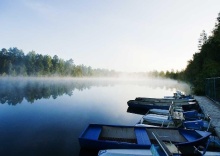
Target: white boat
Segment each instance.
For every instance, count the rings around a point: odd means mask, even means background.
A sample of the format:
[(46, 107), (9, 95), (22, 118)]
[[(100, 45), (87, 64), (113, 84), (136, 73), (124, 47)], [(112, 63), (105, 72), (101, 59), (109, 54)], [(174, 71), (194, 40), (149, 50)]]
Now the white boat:
[(164, 115), (168, 115), (172, 112), (170, 111), (179, 112), (184, 112), (184, 109), (183, 111), (182, 107), (175, 106), (171, 105), (169, 110), (161, 109), (149, 109), (149, 110), (147, 114), (157, 114)]
[(152, 114), (148, 114), (144, 116), (143, 116), (141, 120), (140, 119), (140, 123), (135, 125), (136, 126), (140, 124), (145, 124), (149, 126), (149, 127), (152, 126), (167, 127), (175, 127), (175, 125), (173, 121), (170, 117), (171, 116), (165, 115)]

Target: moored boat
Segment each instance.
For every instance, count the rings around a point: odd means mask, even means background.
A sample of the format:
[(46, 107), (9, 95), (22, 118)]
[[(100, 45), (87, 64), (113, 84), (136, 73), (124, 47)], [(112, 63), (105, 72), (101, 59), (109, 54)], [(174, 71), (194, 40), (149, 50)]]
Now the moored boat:
[[(169, 156), (169, 154), (165, 153), (163, 149), (158, 145), (152, 145), (150, 149), (111, 149), (101, 150), (98, 152), (98, 156)], [(208, 156), (219, 156), (220, 154), (220, 152), (214, 151), (205, 151), (205, 153), (202, 151), (200, 151), (193, 147), (186, 147), (185, 149), (181, 150), (182, 149), (177, 149), (177, 151), (170, 150), (172, 151), (171, 156)], [(176, 150), (175, 146), (171, 145), (171, 149), (172, 148), (174, 147)], [(177, 153), (174, 153), (175, 152)]]
[[(205, 115), (200, 113), (199, 114), (197, 110), (183, 111), (183, 109), (179, 107), (177, 109), (175, 108), (172, 109), (173, 112), (178, 112), (182, 113), (186, 121), (187, 120), (197, 120), (203, 118), (205, 118)], [(170, 110), (158, 109), (151, 109), (144, 115), (148, 114), (152, 114), (165, 115), (169, 115), (171, 114)]]
[(220, 154), (220, 152), (216, 151), (207, 151), (210, 143), (211, 142), (211, 138), (207, 141), (206, 146), (201, 149), (201, 146), (186, 146), (180, 147), (176, 146), (171, 142), (164, 142), (161, 137), (154, 133), (152, 133), (152, 134), (157, 142), (157, 144), (152, 144), (150, 148), (151, 149), (109, 149), (99, 150), (98, 155), (99, 156), (143, 156), (187, 156), (191, 155), (198, 156), (219, 156)]
[(187, 102), (196, 102), (196, 100), (194, 99), (178, 99), (164, 98), (154, 98), (140, 97), (136, 97), (135, 99), (136, 101), (151, 102), (157, 102), (168, 103), (173, 102), (180, 103), (184, 102), (182, 103)]
[(156, 109), (150, 109), (147, 114), (144, 115), (141, 119), (135, 126), (142, 125), (140, 126), (144, 126), (146, 125), (148, 127), (153, 126), (164, 127), (168, 128), (169, 127), (175, 127), (177, 128), (182, 126), (182, 123), (185, 119), (183, 115), (183, 114), (182, 110), (178, 108), (176, 111), (175, 106), (174, 108), (172, 104), (169, 109), (170, 110)]
[(182, 113), (178, 113), (179, 115), (178, 119), (173, 119), (171, 115), (153, 114), (147, 114), (143, 116), (140, 120), (135, 126), (152, 127), (162, 127), (169, 128), (167, 127), (178, 128), (182, 128), (200, 130), (213, 131), (213, 127), (211, 125), (211, 120), (203, 119), (191, 120), (189, 121), (184, 118), (184, 116), (182, 116)]
[(176, 146), (171, 142), (164, 142), (161, 137), (156, 134), (152, 132), (152, 134), (157, 142), (157, 144), (152, 144), (150, 148), (151, 149), (111, 149), (99, 150), (98, 155), (99, 156), (129, 156), (127, 155), (134, 156), (187, 156), (191, 155), (198, 156), (219, 156), (220, 154), (220, 152), (216, 151), (207, 151), (208, 148), (211, 141), (211, 139), (208, 140), (205, 147), (203, 149), (199, 148), (202, 146), (186, 146), (180, 147)]
[(209, 117), (201, 119), (202, 115), (198, 115), (198, 113), (196, 110), (186, 111), (184, 112), (181, 108), (171, 105), (169, 109), (170, 110), (156, 109), (150, 109), (140, 120), (135, 126), (156, 127), (154, 126), (161, 127), (174, 127), (178, 128), (183, 127), (188, 129), (205, 130), (209, 131), (208, 130), (210, 126), (211, 120)]
[(180, 91), (176, 91), (173, 96), (164, 96), (164, 99), (194, 99), (194, 96), (189, 94), (190, 95), (185, 95), (184, 93)]
[(175, 123), (174, 122), (170, 116), (169, 115), (153, 114), (148, 114), (144, 115), (140, 121), (134, 126), (139, 126), (137, 125), (143, 124), (143, 126), (146, 125), (148, 127), (152, 126), (165, 127), (176, 127)]
[(189, 102), (179, 103), (175, 103), (169, 102), (171, 103), (165, 102), (166, 103), (160, 102), (151, 102), (141, 101), (133, 100), (129, 100), (127, 103), (127, 104), (129, 107), (140, 108), (149, 110), (150, 109), (164, 109), (168, 110), (171, 104), (174, 104), (176, 106), (181, 106), (184, 111), (195, 109), (195, 110), (199, 110), (200, 108), (200, 107), (197, 102)]
[(175, 128), (171, 128), (143, 127), (128, 126), (118, 125), (113, 125), (93, 124), (89, 124), (87, 128), (83, 131), (79, 138), (79, 141), (81, 148), (86, 148), (99, 149), (97, 150), (104, 149), (121, 149), (119, 148), (126, 149), (149, 149), (153, 143), (157, 143), (152, 133), (154, 133), (160, 137), (165, 142), (171, 142), (179, 147), (184, 146), (191, 146), (202, 145), (206, 143), (211, 133), (197, 130), (179, 129)]

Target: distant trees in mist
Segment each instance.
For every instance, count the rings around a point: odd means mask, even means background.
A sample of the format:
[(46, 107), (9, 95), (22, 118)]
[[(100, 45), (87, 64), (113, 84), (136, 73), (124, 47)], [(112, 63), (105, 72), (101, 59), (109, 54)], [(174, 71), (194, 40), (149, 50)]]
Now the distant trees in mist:
[(18, 49), (19, 48), (13, 47), (15, 48), (9, 48), (8, 50), (4, 48), (0, 51), (0, 75), (3, 76), (69, 76), (74, 77), (95, 76), (108, 76), (116, 74), (116, 72), (112, 70), (100, 69), (92, 69), (89, 65), (89, 67), (82, 65), (75, 65), (73, 60), (72, 59), (66, 60), (66, 61), (60, 58), (56, 55), (53, 56), (38, 54), (33, 51), (30, 52), (25, 55), (23, 51)]
[(157, 77), (164, 78), (168, 78), (176, 80), (185, 80), (181, 77), (183, 77), (183, 72), (185, 71), (180, 71), (182, 72), (172, 70), (170, 71), (167, 70), (166, 72), (162, 71), (158, 71), (154, 70), (155, 71), (148, 72), (148, 75), (151, 77)]

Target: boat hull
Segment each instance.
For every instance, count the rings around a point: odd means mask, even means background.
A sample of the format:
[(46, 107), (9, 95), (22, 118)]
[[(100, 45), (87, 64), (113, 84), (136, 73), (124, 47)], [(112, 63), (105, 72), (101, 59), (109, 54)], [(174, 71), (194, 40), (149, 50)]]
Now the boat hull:
[(151, 132), (157, 133), (160, 137), (164, 135), (170, 137), (164, 137), (163, 141), (164, 140), (171, 141), (177, 146), (200, 145), (204, 145), (211, 134), (212, 133), (199, 131), (182, 129), (171, 128), (143, 127), (113, 125), (90, 124), (80, 136), (79, 141), (81, 148), (98, 149), (98, 150), (103, 149), (149, 149), (154, 142), (155, 144), (155, 140)]
[[(171, 103), (160, 103), (146, 102), (134, 100), (129, 100), (127, 103), (128, 106), (132, 108), (139, 108), (148, 110), (151, 109), (162, 109), (169, 110)], [(194, 103), (175, 103), (175, 106), (180, 106), (182, 107), (184, 111), (193, 110), (191, 109), (199, 110), (200, 108), (197, 102), (192, 102)]]
[(193, 99), (177, 99), (163, 98), (150, 98), (140, 97), (136, 97), (135, 100), (137, 101), (152, 102), (162, 102), (166, 103), (175, 102), (181, 103), (188, 102), (194, 102), (197, 100)]

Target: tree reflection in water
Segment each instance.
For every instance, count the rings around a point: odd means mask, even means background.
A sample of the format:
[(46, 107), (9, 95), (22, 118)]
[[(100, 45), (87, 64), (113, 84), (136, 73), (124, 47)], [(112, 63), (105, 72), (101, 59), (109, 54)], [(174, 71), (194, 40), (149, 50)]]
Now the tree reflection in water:
[(11, 78), (7, 79), (5, 78), (1, 78), (0, 83), (0, 101), (3, 105), (4, 104), (6, 103), (10, 105), (15, 105), (21, 103), (25, 98), (28, 102), (32, 103), (36, 100), (44, 98), (45, 99), (53, 98), (55, 99), (59, 96), (63, 96), (61, 95), (66, 94), (70, 96), (73, 94), (73, 90), (75, 89), (82, 90), (87, 88), (88, 89), (89, 88), (88, 84), (77, 83), (79, 82), (77, 81), (71, 81), (67, 79), (59, 80), (61, 79), (51, 79), (45, 78), (47, 79), (39, 78), (30, 79), (24, 78), (26, 79), (18, 78)]
[(97, 79), (93, 78), (77, 78), (79, 79), (73, 78), (34, 78), (12, 77), (2, 77), (0, 80), (0, 103), (3, 104), (15, 105), (21, 103), (24, 99), (33, 104), (35, 100), (42, 99), (48, 99), (52, 97), (54, 99), (65, 94), (71, 96), (75, 89), (82, 91), (85, 89), (89, 89), (94, 86), (112, 86), (123, 83), (128, 84), (132, 84), (151, 87), (152, 88), (156, 88), (158, 87), (166, 89), (171, 89), (175, 91), (175, 89), (179, 89), (188, 93), (191, 91), (185, 89), (189, 88), (186, 84), (171, 80), (165, 80), (157, 79), (159, 80), (145, 79), (138, 80), (126, 79), (118, 79), (108, 78), (104, 79), (100, 78)]

